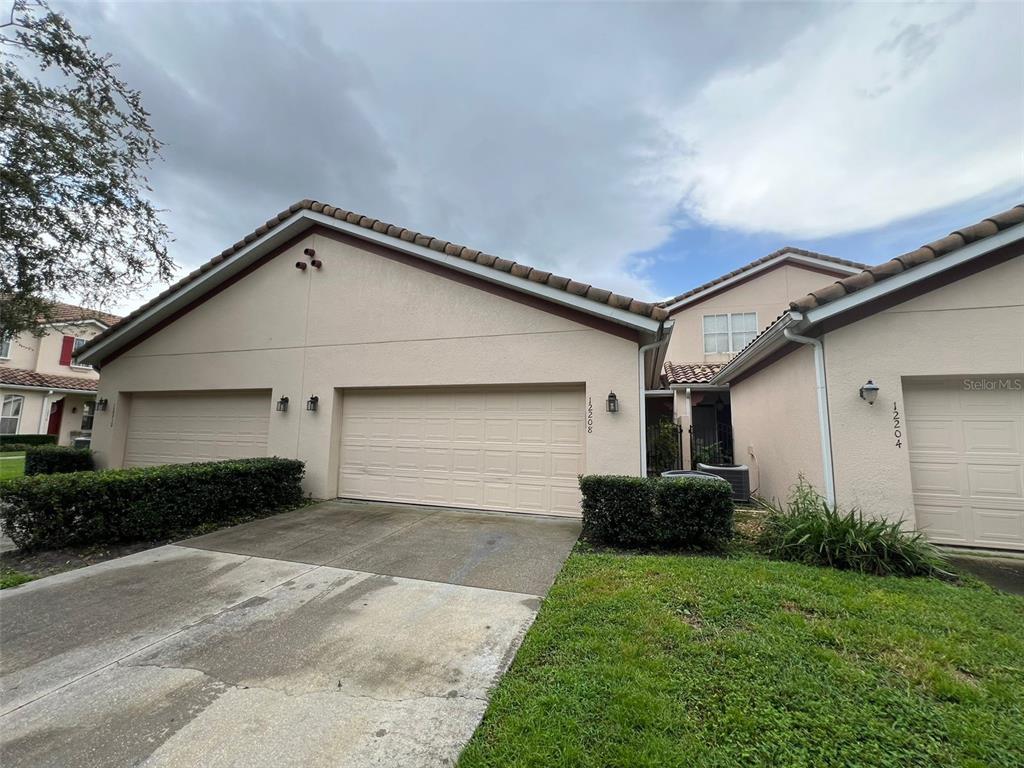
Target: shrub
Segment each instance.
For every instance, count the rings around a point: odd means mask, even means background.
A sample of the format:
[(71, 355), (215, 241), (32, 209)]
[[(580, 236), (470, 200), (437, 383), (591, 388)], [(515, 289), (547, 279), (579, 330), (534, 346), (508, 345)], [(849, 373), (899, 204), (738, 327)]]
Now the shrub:
[(654, 518), (654, 483), (652, 478), (625, 476), (588, 475), (580, 477), (579, 481), (582, 497), (583, 533), (589, 538), (611, 544), (626, 546), (651, 546), (658, 539), (656, 522)]
[(646, 478), (639, 477), (590, 475), (580, 477), (584, 535), (593, 540), (613, 545), (628, 547), (653, 547), (718, 546), (732, 536), (733, 511), (729, 484), (690, 479)]
[(94, 469), (92, 454), (89, 449), (80, 449), (51, 445), (28, 446), (26, 450), (24, 475), (35, 475), (87, 471)]
[(27, 446), (44, 445), (57, 445), (57, 436), (44, 434), (11, 434), (9, 435), (3, 435), (0, 439), (0, 451), (24, 451)]
[(656, 479), (655, 508), (663, 546), (701, 546), (716, 547), (726, 542), (732, 537), (734, 508), (731, 485), (726, 482), (714, 482), (697, 479)]
[(22, 549), (31, 549), (164, 538), (205, 523), (223, 523), (241, 515), (265, 513), (295, 505), (302, 499), (301, 480), (304, 474), (303, 461), (273, 458), (256, 458), (204, 463), (33, 476), (12, 479), (0, 482), (0, 521), (6, 534)]
[(902, 522), (868, 518), (855, 508), (845, 513), (836, 506), (831, 506), (800, 476), (785, 509), (777, 505), (769, 505), (769, 512), (759, 543), (765, 553), (775, 558), (878, 575), (933, 575), (944, 574), (945, 557), (918, 532), (903, 530)]

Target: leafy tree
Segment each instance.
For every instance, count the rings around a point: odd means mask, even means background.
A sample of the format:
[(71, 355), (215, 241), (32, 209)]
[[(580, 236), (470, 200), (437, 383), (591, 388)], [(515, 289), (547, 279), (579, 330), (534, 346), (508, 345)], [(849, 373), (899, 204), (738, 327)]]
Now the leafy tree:
[(172, 275), (174, 264), (167, 253), (168, 233), (148, 195), (151, 191), (145, 172), (159, 156), (161, 144), (155, 137), (139, 92), (128, 87), (118, 76), (112, 58), (91, 51), (88, 38), (75, 33), (66, 17), (37, 0), (14, 0), (9, 18), (0, 23), (0, 317), (6, 334), (37, 329), (51, 318), (50, 299), (69, 294), (88, 306), (98, 307)]

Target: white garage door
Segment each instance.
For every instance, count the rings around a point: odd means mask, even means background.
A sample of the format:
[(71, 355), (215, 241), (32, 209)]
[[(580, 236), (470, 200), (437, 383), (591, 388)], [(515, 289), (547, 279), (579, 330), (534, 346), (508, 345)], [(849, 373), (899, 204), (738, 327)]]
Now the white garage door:
[(125, 454), (125, 466), (148, 466), (165, 464), (198, 462), (232, 458), (262, 457), (267, 455), (267, 437), (271, 407), (269, 390), (224, 392), (137, 394), (132, 396)]
[(578, 475), (584, 471), (584, 396), (582, 387), (531, 389), (412, 389), (345, 391), (343, 402), (339, 480), (339, 495), (346, 497), (549, 514), (579, 514)]
[(934, 542), (1024, 550), (1024, 392), (1020, 388), (1024, 375), (1004, 377), (969, 377), (905, 385), (909, 453), (917, 523)]

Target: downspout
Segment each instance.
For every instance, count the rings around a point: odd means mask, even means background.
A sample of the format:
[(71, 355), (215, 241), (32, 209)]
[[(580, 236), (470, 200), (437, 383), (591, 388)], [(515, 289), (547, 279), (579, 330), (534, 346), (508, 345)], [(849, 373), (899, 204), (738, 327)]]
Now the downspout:
[(789, 340), (800, 344), (811, 345), (814, 351), (814, 362), (816, 377), (817, 401), (826, 500), (830, 507), (834, 507), (836, 503), (835, 482), (834, 475), (826, 377), (825, 371), (823, 342), (819, 339), (800, 335), (795, 333), (789, 328), (784, 328), (783, 335)]
[(648, 469), (646, 452), (647, 448), (646, 429), (646, 407), (645, 356), (647, 352), (662, 346), (668, 342), (669, 337), (664, 336), (664, 320), (658, 328), (658, 340), (649, 344), (639, 347), (638, 354), (638, 369), (639, 409), (640, 422), (639, 426), (640, 438), (640, 455), (641, 477), (646, 477)]

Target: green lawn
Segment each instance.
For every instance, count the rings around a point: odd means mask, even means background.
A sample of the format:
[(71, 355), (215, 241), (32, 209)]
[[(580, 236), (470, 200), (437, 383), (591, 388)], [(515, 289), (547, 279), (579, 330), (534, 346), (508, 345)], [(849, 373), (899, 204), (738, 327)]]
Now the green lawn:
[(645, 766), (1007, 766), (1024, 764), (1024, 599), (999, 593), (974, 581), (960, 586), (935, 580), (872, 577), (743, 555), (727, 558), (591, 553), (582, 544), (567, 562), (508, 673), (497, 688), (483, 722), (461, 758), (458, 766), (582, 766), (631, 768)]
[(13, 453), (0, 453), (0, 480), (23, 476), (24, 473), (25, 453), (11, 452)]

